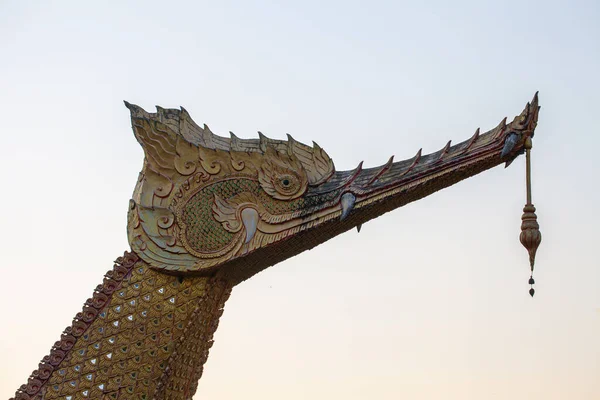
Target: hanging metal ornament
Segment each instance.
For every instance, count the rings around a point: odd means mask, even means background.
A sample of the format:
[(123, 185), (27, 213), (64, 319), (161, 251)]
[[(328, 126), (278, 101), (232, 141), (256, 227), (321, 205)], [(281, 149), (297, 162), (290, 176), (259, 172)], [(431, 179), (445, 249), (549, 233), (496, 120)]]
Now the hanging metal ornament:
[(529, 136), (526, 140), (524, 145), (526, 153), (526, 174), (527, 196), (527, 203), (523, 210), (521, 229), (520, 240), (521, 244), (528, 250), (531, 272), (531, 274), (528, 282), (531, 287), (528, 293), (533, 297), (535, 293), (533, 286), (535, 282), (533, 276), (534, 265), (536, 252), (541, 242), (542, 237), (537, 220), (536, 209), (531, 200), (531, 155), (532, 141)]

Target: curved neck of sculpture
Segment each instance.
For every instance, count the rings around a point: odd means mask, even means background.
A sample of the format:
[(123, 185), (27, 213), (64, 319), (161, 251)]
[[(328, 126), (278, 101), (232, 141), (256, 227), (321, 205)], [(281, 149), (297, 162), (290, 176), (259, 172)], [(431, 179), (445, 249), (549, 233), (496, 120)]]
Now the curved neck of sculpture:
[(142, 399), (191, 398), (195, 392), (212, 343), (212, 338), (232, 287), (217, 277), (188, 277), (184, 279), (164, 274), (150, 268), (134, 254), (126, 254), (104, 280), (74, 320), (73, 326), (67, 328), (48, 356), (16, 394), (16, 399), (114, 399), (132, 396)]

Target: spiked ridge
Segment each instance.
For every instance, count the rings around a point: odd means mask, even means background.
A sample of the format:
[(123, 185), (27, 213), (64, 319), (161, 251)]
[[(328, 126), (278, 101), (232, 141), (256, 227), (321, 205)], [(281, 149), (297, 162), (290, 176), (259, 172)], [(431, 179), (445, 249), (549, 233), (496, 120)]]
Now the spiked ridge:
[(126, 103), (130, 110), (135, 135), (145, 151), (146, 161), (132, 200), (128, 228), (131, 248), (153, 267), (174, 273), (192, 273), (209, 274), (222, 267), (230, 270), (240, 259), (244, 264), (230, 272), (246, 277), (268, 266), (265, 262), (253, 263), (256, 256), (276, 263), (283, 249), (293, 246), (292, 255), (310, 248), (314, 240), (298, 241), (305, 231), (310, 238), (327, 239), (392, 209), (429, 194), (505, 161), (508, 165), (522, 150), (522, 144), (526, 137), (533, 135), (538, 114), (537, 93), (530, 105), (509, 124), (503, 119), (498, 126), (483, 134), (478, 129), (470, 139), (452, 146), (451, 140), (439, 151), (424, 156), (421, 149), (413, 158), (395, 162), (393, 156), (381, 167), (364, 169), (362, 162), (352, 171), (336, 171), (330, 156), (316, 143), (311, 147), (296, 141), (288, 134), (288, 141), (271, 139), (259, 132), (258, 139), (241, 139), (232, 133), (229, 138), (216, 135), (206, 125), (202, 128), (193, 121), (185, 109), (177, 110), (158, 108), (156, 113), (148, 113), (139, 107)]
[(364, 169), (362, 162), (352, 171), (336, 171), (329, 155), (315, 142), (312, 147), (298, 142), (288, 135), (287, 141), (268, 138), (259, 132), (259, 139), (240, 139), (231, 132), (229, 138), (216, 135), (205, 125), (201, 127), (192, 120), (185, 109), (175, 110), (157, 107), (157, 113), (148, 113), (139, 107), (125, 102), (130, 111), (134, 133), (145, 152), (144, 165), (130, 202), (127, 229), (132, 252), (120, 259), (62, 336), (29, 379), (16, 393), (16, 400), (62, 399), (66, 400), (135, 398), (150, 399), (189, 399), (194, 394), (212, 343), (212, 338), (231, 288), (266, 268), (326, 241), (381, 215), (502, 163), (509, 165), (523, 150), (535, 131), (539, 109), (537, 95), (509, 125), (504, 118), (497, 127), (481, 134), (479, 128), (470, 139), (455, 145), (450, 141), (439, 151), (424, 156), (421, 149), (410, 159), (394, 162), (393, 156), (382, 166)]

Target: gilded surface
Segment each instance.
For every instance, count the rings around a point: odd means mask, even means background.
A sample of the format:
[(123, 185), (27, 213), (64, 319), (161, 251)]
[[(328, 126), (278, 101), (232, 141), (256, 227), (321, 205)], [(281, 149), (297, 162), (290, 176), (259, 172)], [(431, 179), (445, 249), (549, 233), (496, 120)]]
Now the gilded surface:
[[(533, 133), (537, 119), (537, 97), (508, 126), (505, 119), (495, 128), (481, 135), (478, 129), (471, 139), (451, 147), (450, 141), (438, 152), (423, 156), (420, 150), (415, 157), (406, 161), (393, 162), (393, 157), (383, 166), (364, 170), (361, 163), (355, 170), (337, 172), (330, 157), (316, 143), (311, 147), (298, 142), (288, 135), (288, 141), (270, 139), (259, 133), (259, 139), (240, 139), (231, 133), (230, 139), (213, 134), (207, 126), (200, 128), (184, 109), (178, 110), (158, 108), (154, 114), (128, 103), (135, 135), (145, 151), (145, 162), (130, 207), (128, 226), (128, 237), (132, 249), (152, 267), (178, 273), (195, 272), (212, 273), (215, 267), (225, 264), (344, 215), (343, 196), (352, 197), (351, 208), (356, 211), (419, 187), (446, 182), (448, 187), (459, 176), (468, 177), (503, 161), (499, 155), (508, 135), (515, 135), (517, 144)], [(518, 154), (520, 145), (503, 159), (510, 163)]]
[[(276, 228), (265, 228), (266, 224), (274, 225), (298, 217), (307, 206), (305, 199), (299, 199), (306, 191), (309, 185), (317, 185), (334, 174), (333, 162), (318, 145), (310, 147), (297, 142), (290, 137), (288, 141), (271, 140), (261, 134), (260, 140), (242, 140), (233, 135), (229, 138), (221, 138), (211, 133), (208, 127), (200, 128), (189, 117), (185, 111), (159, 109), (157, 114), (149, 114), (134, 105), (127, 105), (131, 110), (135, 134), (145, 150), (146, 161), (131, 204), (128, 231), (131, 247), (153, 267), (181, 271), (194, 271), (208, 268), (277, 239), (272, 236), (280, 231)], [(243, 209), (252, 209), (259, 218), (257, 234), (249, 238), (243, 227)]]
[(212, 340), (211, 340), (230, 288), (213, 278), (203, 277), (180, 279), (152, 270), (142, 260), (125, 268), (117, 264), (122, 280), (108, 279), (87, 303), (52, 351), (15, 398), (20, 399), (36, 398), (73, 400), (84, 399), (149, 399), (157, 397), (179, 399), (191, 398), (196, 389)]
[(128, 103), (135, 135), (145, 151), (144, 165), (131, 200), (128, 217), (128, 238), (133, 252), (120, 257), (90, 298), (27, 381), (16, 393), (16, 400), (45, 399), (190, 399), (195, 392), (225, 303), (233, 286), (268, 267), (320, 244), (331, 238), (381, 215), (502, 163), (510, 164), (531, 140), (536, 127), (539, 108), (537, 95), (509, 125), (505, 119), (496, 127), (482, 134), (478, 129), (470, 139), (452, 146), (450, 141), (437, 152), (425, 155), (420, 150), (410, 159), (394, 162), (392, 157), (381, 167), (363, 169), (362, 162), (352, 171), (336, 171), (330, 157), (318, 145), (306, 146), (289, 137), (287, 141), (269, 139), (259, 133), (259, 139), (224, 138), (213, 134), (207, 126), (199, 127), (184, 110), (157, 109), (157, 113), (150, 113)]

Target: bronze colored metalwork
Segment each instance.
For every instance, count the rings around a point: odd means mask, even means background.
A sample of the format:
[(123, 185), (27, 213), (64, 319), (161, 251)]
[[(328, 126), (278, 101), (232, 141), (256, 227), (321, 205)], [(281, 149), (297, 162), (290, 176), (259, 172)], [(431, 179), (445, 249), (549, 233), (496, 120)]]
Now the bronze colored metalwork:
[(533, 273), (536, 253), (542, 239), (541, 233), (539, 229), (539, 225), (537, 221), (536, 209), (532, 203), (531, 196), (531, 154), (532, 142), (531, 138), (527, 138), (524, 145), (526, 153), (526, 176), (527, 202), (523, 210), (520, 240), (521, 244), (528, 250), (531, 272), (529, 283), (531, 286), (529, 293), (533, 297), (535, 293), (533, 286), (535, 282), (533, 278)]
[[(394, 162), (393, 157), (381, 167), (364, 169), (361, 163), (352, 171), (337, 171), (330, 156), (315, 143), (310, 147), (289, 137), (287, 141), (270, 139), (259, 133), (259, 139), (240, 139), (232, 133), (229, 138), (214, 135), (207, 126), (198, 126), (183, 108), (179, 110), (158, 108), (155, 114), (128, 103), (134, 132), (145, 153), (144, 165), (130, 202), (127, 229), (131, 251), (119, 258), (59, 340), (14, 397), (19, 400), (42, 399), (190, 399), (196, 390), (224, 304), (234, 286), (266, 268), (326, 241), (381, 215), (502, 163), (509, 164), (528, 147), (536, 126), (539, 108), (537, 95), (509, 125), (505, 119), (496, 127), (483, 134), (478, 129), (470, 139), (452, 146), (450, 141), (440, 151), (424, 156), (420, 149), (412, 159)], [(533, 212), (529, 197), (523, 224), (522, 240), (534, 258), (537, 224), (529, 218)]]

